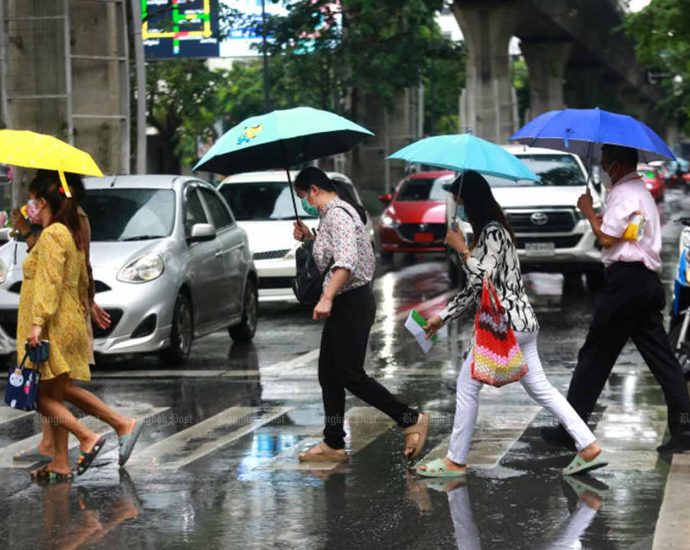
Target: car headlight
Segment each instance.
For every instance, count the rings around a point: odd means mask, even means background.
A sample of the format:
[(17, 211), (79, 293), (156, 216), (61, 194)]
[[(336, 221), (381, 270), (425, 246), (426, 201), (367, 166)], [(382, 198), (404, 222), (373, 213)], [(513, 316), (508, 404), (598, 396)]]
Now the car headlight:
[(381, 217), (381, 225), (385, 227), (394, 227), (398, 225), (397, 222), (390, 214), (384, 213)]
[(154, 280), (161, 276), (164, 270), (164, 262), (160, 255), (154, 254), (147, 254), (136, 259), (121, 269), (117, 277), (118, 281), (129, 283), (142, 283)]
[(4, 261), (0, 260), (0, 284), (4, 283), (7, 277), (8, 272), (8, 268)]
[(681, 233), (679, 243), (679, 254), (682, 254), (684, 250), (690, 248), (690, 227), (684, 227)]

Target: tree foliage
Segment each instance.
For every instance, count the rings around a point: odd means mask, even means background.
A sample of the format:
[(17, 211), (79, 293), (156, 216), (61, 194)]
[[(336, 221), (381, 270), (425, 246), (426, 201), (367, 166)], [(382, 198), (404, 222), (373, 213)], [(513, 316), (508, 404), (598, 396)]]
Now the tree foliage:
[(625, 26), (627, 34), (636, 41), (636, 54), (639, 61), (651, 69), (667, 92), (665, 99), (661, 102), (660, 107), (672, 114), (684, 124), (686, 130), (690, 130), (690, 7), (687, 0), (652, 0), (645, 8), (636, 13), (629, 14), (626, 19)]

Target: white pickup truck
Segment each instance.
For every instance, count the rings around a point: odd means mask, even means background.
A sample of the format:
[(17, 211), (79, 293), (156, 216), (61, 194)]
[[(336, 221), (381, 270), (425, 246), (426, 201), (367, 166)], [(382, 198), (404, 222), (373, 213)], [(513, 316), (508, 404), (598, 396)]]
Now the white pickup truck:
[[(485, 176), (496, 199), (503, 208), (516, 235), (518, 252), (523, 272), (537, 271), (562, 273), (567, 277), (578, 277), (585, 274), (587, 287), (595, 291), (603, 282), (603, 268), (600, 257), (600, 247), (588, 223), (576, 206), (578, 197), (586, 191), (587, 174), (583, 164), (578, 156), (550, 149), (528, 147), (521, 145), (507, 145), (503, 148), (517, 156), (539, 177), (539, 181), (520, 180), (516, 182), (495, 177)], [(448, 253), (450, 279), (457, 281), (459, 265), (457, 255), (453, 252)], [(457, 206), (453, 198), (448, 193), (447, 206), (447, 224), (457, 215)], [(457, 219), (469, 239), (473, 238), (471, 226), (464, 219)], [(596, 209), (601, 209), (602, 199), (597, 189), (592, 189)], [(452, 182), (454, 176), (448, 176), (448, 182)]]

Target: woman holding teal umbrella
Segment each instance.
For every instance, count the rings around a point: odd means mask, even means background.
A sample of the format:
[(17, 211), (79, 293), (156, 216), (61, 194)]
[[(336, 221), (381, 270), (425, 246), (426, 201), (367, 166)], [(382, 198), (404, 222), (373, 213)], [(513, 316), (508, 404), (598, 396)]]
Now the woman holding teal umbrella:
[(319, 271), (326, 274), (321, 297), (313, 311), (313, 320), (325, 320), (322, 336), (319, 359), (319, 380), (322, 390), (325, 418), (324, 440), (299, 456), (301, 462), (343, 462), (348, 460), (345, 448), (343, 422), (345, 411), (345, 389), (389, 416), (403, 429), (406, 458), (411, 459), (420, 453), (425, 443), (429, 422), (428, 414), (418, 412), (398, 400), (384, 387), (363, 371), (370, 330), (375, 318), (376, 307), (371, 287), (375, 266), (375, 255), (365, 228), (366, 212), (338, 182), (332, 180), (318, 168), (310, 167), (301, 171), (295, 181), (296, 191), (307, 211), (315, 209), (321, 220), (316, 236), (300, 221), (295, 222), (294, 237), (299, 241), (314, 240), (313, 253)]

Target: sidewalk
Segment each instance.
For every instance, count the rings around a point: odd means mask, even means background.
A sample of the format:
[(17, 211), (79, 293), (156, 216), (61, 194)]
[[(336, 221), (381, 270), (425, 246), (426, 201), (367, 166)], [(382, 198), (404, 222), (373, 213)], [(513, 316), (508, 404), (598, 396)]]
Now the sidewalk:
[(688, 495), (690, 495), (690, 454), (674, 454), (672, 463), (667, 480), (663, 502), (659, 514), (654, 535), (653, 550), (665, 550), (690, 549), (690, 509), (688, 505)]

